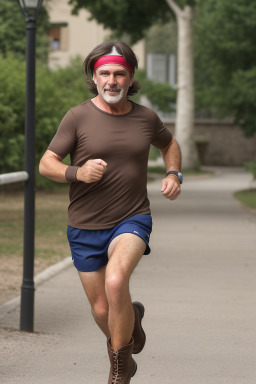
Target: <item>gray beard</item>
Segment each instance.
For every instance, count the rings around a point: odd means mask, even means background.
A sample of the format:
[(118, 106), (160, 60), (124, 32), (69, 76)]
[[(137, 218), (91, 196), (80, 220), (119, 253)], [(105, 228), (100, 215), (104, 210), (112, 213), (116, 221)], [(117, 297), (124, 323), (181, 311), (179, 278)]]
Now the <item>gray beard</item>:
[(120, 93), (118, 95), (114, 96), (109, 95), (104, 92), (104, 90), (101, 91), (103, 92), (99, 92), (101, 95), (104, 101), (108, 103), (109, 104), (115, 104), (119, 102), (123, 99), (124, 95), (124, 90), (122, 88), (118, 88), (118, 90), (120, 89)]

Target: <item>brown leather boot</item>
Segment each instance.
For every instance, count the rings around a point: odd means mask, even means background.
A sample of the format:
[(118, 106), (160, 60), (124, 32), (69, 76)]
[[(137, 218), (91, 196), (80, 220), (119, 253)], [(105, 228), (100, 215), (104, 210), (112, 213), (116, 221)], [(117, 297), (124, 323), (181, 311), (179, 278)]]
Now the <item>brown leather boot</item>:
[(135, 374), (137, 369), (137, 365), (132, 356), (133, 345), (134, 345), (133, 338), (128, 345), (121, 347), (115, 352), (112, 348), (110, 338), (107, 343), (109, 357), (111, 365), (110, 370), (108, 384), (129, 384), (131, 379)]
[(134, 330), (132, 336), (134, 340), (133, 354), (137, 354), (141, 352), (144, 347), (146, 340), (146, 336), (141, 324), (142, 319), (144, 315), (145, 310), (143, 304), (139, 302), (132, 302), (133, 306), (135, 315), (135, 319)]

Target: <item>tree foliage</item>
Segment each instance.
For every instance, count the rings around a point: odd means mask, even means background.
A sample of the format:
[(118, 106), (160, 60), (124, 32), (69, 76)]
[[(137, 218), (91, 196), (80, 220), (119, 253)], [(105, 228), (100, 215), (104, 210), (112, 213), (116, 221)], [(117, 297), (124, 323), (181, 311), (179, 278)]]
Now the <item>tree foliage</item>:
[(256, 47), (255, 43), (256, 27), (256, 3), (243, 0), (198, 0), (198, 4), (195, 23), (196, 49), (195, 58), (197, 97), (197, 108), (215, 111), (219, 117), (230, 116), (235, 116), (235, 122), (241, 126), (247, 136), (252, 136), (256, 131), (255, 111), (256, 105), (256, 91), (254, 86), (256, 79)]
[[(4, 57), (10, 52), (14, 52), (18, 56), (24, 58), (26, 49), (26, 37), (25, 22), (17, 0), (0, 0), (0, 54)], [(46, 9), (42, 6), (38, 20), (38, 27), (36, 42), (36, 51), (37, 59), (45, 63), (47, 63), (49, 48), (49, 39), (48, 35), (49, 25), (48, 15)]]
[(146, 50), (148, 53), (163, 54), (169, 54), (177, 52), (177, 25), (175, 21), (171, 21), (163, 25), (161, 22), (159, 22), (153, 25), (147, 32), (145, 37), (146, 45)]
[[(132, 44), (144, 37), (148, 29), (157, 22), (165, 23), (174, 18), (173, 12), (165, 0), (139, 0), (141, 1), (133, 0), (126, 1), (120, 0), (103, 0), (99, 1), (91, 0), (69, 0), (69, 2), (73, 7), (73, 13), (77, 14), (80, 9), (85, 8), (91, 13), (92, 19), (96, 19), (98, 23), (103, 24), (105, 28), (111, 29), (118, 38), (129, 35), (131, 45)], [(194, 6), (196, 0), (174, 0), (178, 5), (182, 7), (186, 5)]]
[(147, 30), (150, 26), (160, 19), (165, 23), (172, 15), (168, 6), (165, 1), (151, 0), (139, 0), (141, 1), (133, 0), (126, 1), (120, 0), (104, 0), (100, 1), (90, 0), (70, 0), (70, 3), (73, 7), (73, 12), (76, 13), (82, 8), (86, 8), (91, 14), (93, 19), (96, 19), (98, 23), (103, 24), (105, 28), (110, 28), (118, 37), (123, 36), (124, 33), (130, 37), (130, 43), (134, 43), (144, 37)]

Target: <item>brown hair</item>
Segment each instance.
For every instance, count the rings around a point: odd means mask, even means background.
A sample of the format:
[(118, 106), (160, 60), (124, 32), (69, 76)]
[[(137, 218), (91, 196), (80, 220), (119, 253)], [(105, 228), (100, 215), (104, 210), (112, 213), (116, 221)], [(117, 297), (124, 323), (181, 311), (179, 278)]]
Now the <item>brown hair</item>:
[[(120, 53), (125, 59), (134, 69), (134, 72), (138, 67), (138, 62), (136, 57), (134, 53), (130, 47), (126, 43), (119, 41), (109, 41), (100, 44), (95, 47), (88, 55), (85, 59), (83, 65), (83, 71), (85, 75), (85, 78), (91, 92), (96, 95), (98, 94), (97, 88), (92, 78), (94, 70), (94, 63), (101, 57), (110, 53), (114, 46), (119, 54)], [(127, 96), (131, 96), (136, 94), (140, 88), (140, 85), (138, 81), (134, 80), (131, 87), (129, 87), (128, 91)]]

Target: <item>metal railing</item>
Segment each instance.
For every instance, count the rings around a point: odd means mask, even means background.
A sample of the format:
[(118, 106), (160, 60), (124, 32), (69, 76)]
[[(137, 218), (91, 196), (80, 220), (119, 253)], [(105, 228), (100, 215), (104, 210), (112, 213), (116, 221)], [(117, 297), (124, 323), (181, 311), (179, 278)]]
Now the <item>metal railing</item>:
[(27, 172), (25, 171), (22, 171), (18, 172), (14, 172), (10, 173), (0, 174), (0, 185), (3, 185), (18, 182), (24, 181), (28, 180), (29, 176)]

